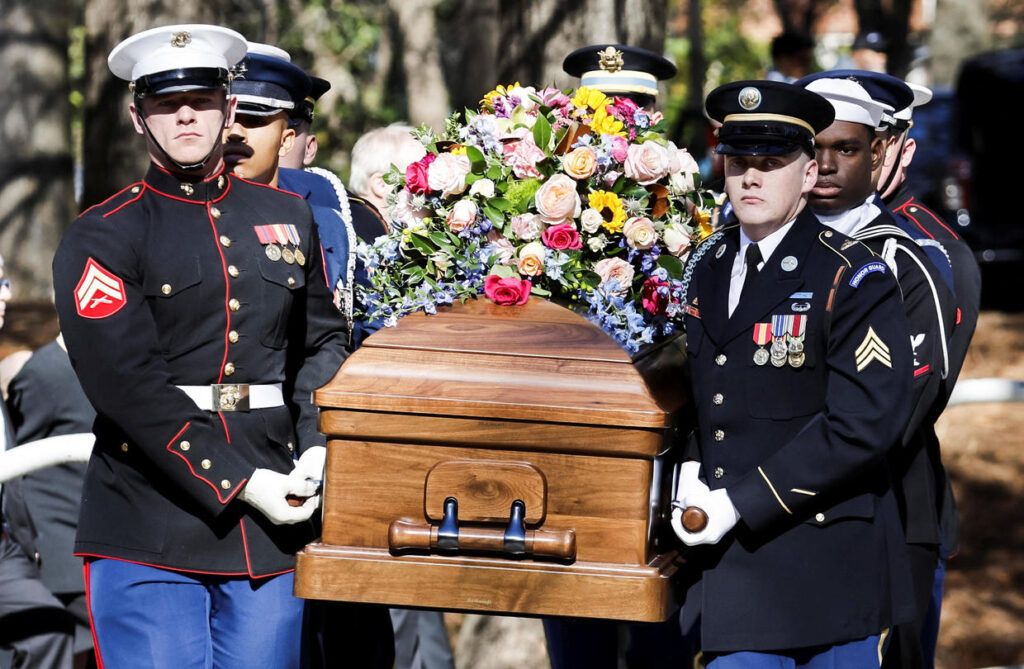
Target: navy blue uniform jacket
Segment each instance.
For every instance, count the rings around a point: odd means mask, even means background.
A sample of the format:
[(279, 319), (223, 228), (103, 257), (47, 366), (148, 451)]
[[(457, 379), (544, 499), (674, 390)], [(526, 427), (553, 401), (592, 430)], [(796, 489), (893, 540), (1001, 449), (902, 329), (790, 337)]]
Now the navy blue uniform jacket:
[[(118, 558), (163, 567), (208, 573), (265, 576), (293, 569), (293, 554), (313, 537), (312, 522), (278, 527), (236, 497), (256, 467), (289, 472), (296, 454), (325, 441), (317, 429), (317, 414), (310, 392), (331, 379), (343, 360), (347, 338), (328, 291), (317, 234), (308, 205), (299, 197), (221, 173), (201, 183), (187, 184), (153, 165), (143, 180), (84, 213), (67, 229), (54, 260), (55, 302), (69, 353), (85, 393), (98, 412), (94, 430), (97, 441), (86, 475), (75, 550), (80, 555)], [(218, 383), (283, 384), (286, 405), (247, 412), (202, 411), (177, 385), (205, 385)], [(305, 264), (271, 260), (260, 237), (261, 225), (293, 225)]]
[[(698, 574), (683, 604), (683, 625), (701, 616), (702, 648), (706, 651), (774, 650), (840, 643), (876, 634), (913, 614), (905, 552), (884, 454), (898, 443), (910, 410), (911, 352), (896, 283), (887, 267), (865, 247), (823, 226), (805, 208), (728, 317), (729, 275), (739, 246), (738, 226), (708, 239), (694, 252), (685, 325), (698, 425), (687, 456), (701, 461), (703, 475), (711, 489), (726, 488), (742, 519), (719, 544), (690, 550), (686, 558)], [(755, 365), (754, 326), (787, 315), (806, 315), (803, 366)]]

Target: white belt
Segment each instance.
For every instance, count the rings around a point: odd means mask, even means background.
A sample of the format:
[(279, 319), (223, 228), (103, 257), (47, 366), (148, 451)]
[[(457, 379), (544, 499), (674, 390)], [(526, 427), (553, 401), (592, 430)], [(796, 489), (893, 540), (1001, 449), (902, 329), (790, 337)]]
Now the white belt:
[(209, 411), (248, 411), (252, 409), (272, 408), (284, 405), (282, 385), (278, 384), (225, 384), (203, 385), (182, 385), (176, 386), (188, 395), (199, 409)]

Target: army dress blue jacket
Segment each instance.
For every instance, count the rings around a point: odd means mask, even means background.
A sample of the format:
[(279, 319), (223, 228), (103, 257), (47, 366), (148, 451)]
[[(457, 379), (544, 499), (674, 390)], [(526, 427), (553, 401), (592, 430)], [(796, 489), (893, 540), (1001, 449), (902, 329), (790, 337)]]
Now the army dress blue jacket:
[[(702, 475), (711, 489), (725, 488), (740, 515), (739, 523), (717, 545), (696, 547), (686, 553), (692, 579), (681, 612), (684, 630), (699, 616), (704, 651), (764, 651), (836, 644), (877, 634), (912, 615), (908, 565), (884, 455), (898, 443), (909, 412), (909, 391), (912, 375), (909, 341), (896, 283), (886, 265), (862, 245), (824, 226), (805, 208), (728, 316), (729, 277), (739, 246), (739, 227), (733, 226), (701, 243), (690, 258), (685, 325), (697, 422), (686, 456), (702, 462)], [(778, 339), (785, 361), (774, 365), (769, 354)]]
[[(161, 567), (214, 574), (267, 576), (293, 569), (295, 552), (313, 538), (313, 523), (277, 526), (236, 497), (257, 467), (288, 473), (296, 456), (311, 446), (324, 444), (310, 392), (331, 379), (343, 360), (348, 337), (333, 305), (310, 209), (301, 198), (221, 172), (202, 182), (188, 183), (153, 165), (143, 180), (82, 214), (66, 231), (53, 262), (55, 301), (69, 354), (86, 395), (97, 411), (95, 448), (87, 469), (75, 548), (77, 555), (115, 558)], [(283, 384), (285, 405), (248, 411), (204, 411), (176, 385)]]

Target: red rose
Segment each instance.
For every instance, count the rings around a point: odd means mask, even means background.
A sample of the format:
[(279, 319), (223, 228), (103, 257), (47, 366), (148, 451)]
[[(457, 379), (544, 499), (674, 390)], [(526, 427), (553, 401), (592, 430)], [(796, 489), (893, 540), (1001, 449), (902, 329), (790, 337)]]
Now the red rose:
[(582, 248), (582, 242), (580, 236), (573, 225), (569, 223), (565, 223), (551, 226), (544, 231), (542, 235), (542, 241), (548, 247), (557, 250), (578, 250)]
[(496, 304), (505, 306), (510, 305), (524, 305), (528, 301), (532, 287), (531, 281), (518, 279), (514, 277), (502, 278), (496, 275), (490, 275), (485, 278), (484, 286), (486, 296)]
[(436, 154), (428, 153), (426, 156), (408, 166), (405, 173), (406, 189), (413, 193), (426, 193), (431, 192), (428, 183), (428, 169), (431, 163), (437, 158)]
[(662, 294), (658, 289), (669, 284), (653, 277), (649, 277), (645, 282), (642, 289), (642, 304), (645, 310), (655, 315), (661, 315), (666, 313), (670, 299), (668, 294)]

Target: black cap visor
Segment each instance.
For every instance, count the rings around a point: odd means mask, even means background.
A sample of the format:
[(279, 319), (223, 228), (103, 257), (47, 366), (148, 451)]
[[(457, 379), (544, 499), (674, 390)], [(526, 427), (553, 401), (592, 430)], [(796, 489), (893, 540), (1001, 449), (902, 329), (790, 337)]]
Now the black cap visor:
[(773, 122), (736, 122), (726, 122), (718, 131), (719, 142), (715, 152), (725, 155), (786, 155), (798, 149), (805, 150), (809, 155), (814, 156), (813, 136), (804, 128), (787, 123)]
[(223, 89), (228, 91), (229, 83), (229, 75), (227, 70), (220, 68), (186, 68), (160, 72), (138, 78), (134, 83), (134, 93), (136, 97), (171, 94), (196, 90)]

